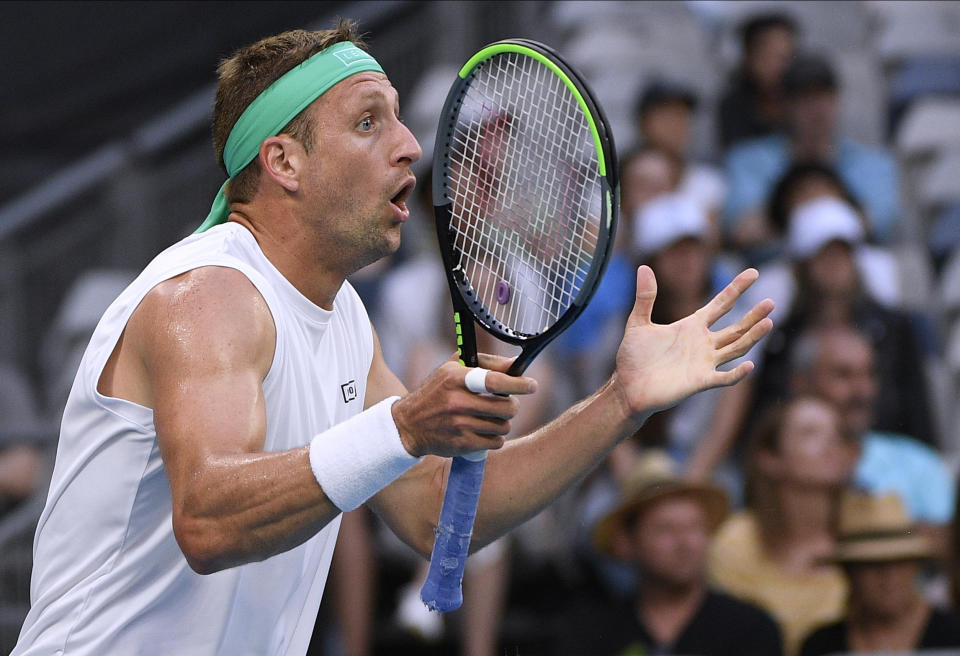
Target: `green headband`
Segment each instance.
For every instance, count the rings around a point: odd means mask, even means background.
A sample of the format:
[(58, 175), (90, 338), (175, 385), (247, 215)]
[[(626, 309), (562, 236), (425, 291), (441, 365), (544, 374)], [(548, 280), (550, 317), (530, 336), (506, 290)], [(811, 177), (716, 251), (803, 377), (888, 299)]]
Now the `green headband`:
[(344, 41), (333, 45), (315, 54), (280, 77), (250, 103), (235, 123), (225, 145), (223, 157), (229, 178), (220, 189), (213, 203), (210, 213), (196, 232), (202, 232), (227, 220), (230, 211), (225, 192), (227, 184), (245, 167), (256, 158), (262, 141), (277, 134), (311, 103), (340, 81), (354, 74), (367, 71), (385, 72), (373, 57), (349, 41)]

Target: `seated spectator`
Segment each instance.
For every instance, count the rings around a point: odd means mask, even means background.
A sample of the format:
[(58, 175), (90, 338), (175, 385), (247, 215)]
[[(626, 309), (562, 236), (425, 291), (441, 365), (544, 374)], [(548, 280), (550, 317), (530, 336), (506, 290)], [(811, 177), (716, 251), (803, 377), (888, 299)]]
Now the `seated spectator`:
[[(881, 400), (877, 368), (884, 364), (866, 335), (849, 326), (838, 326), (808, 331), (798, 339), (791, 360), (790, 386), (794, 393), (816, 394), (831, 401), (838, 409), (846, 432), (855, 437), (858, 456), (854, 477), (857, 486), (875, 495), (894, 493), (900, 498), (910, 518), (920, 530), (931, 537), (939, 554), (946, 554), (950, 522), (954, 511), (955, 490), (949, 468), (936, 450), (908, 436), (875, 429), (875, 412)], [(900, 394), (908, 394), (911, 389), (901, 382)]]
[(729, 187), (724, 219), (727, 239), (735, 246), (754, 250), (754, 259), (770, 257), (757, 248), (776, 235), (763, 208), (773, 186), (792, 162), (816, 162), (833, 166), (865, 211), (869, 238), (887, 244), (893, 240), (901, 213), (898, 174), (894, 160), (887, 151), (858, 143), (838, 134), (838, 87), (835, 74), (826, 60), (818, 57), (796, 58), (784, 77), (789, 109), (787, 132), (740, 143), (729, 152), (726, 161), (727, 180)]
[(704, 572), (711, 535), (727, 512), (727, 499), (719, 488), (686, 482), (674, 474), (671, 461), (663, 452), (651, 451), (641, 460), (626, 487), (619, 505), (601, 520), (594, 532), (594, 543), (599, 550), (632, 566), (637, 572), (637, 585), (630, 599), (621, 602), (584, 600), (561, 622), (557, 643), (550, 653), (562, 655), (684, 654), (746, 656), (765, 656), (781, 653), (780, 635), (774, 622), (760, 609), (708, 588)]
[(726, 150), (739, 141), (768, 135), (785, 127), (786, 119), (786, 100), (782, 82), (784, 74), (795, 52), (798, 28), (790, 17), (781, 13), (771, 13), (750, 17), (741, 28), (742, 60), (733, 72), (720, 100), (718, 125), (720, 146)]
[(635, 115), (641, 144), (659, 149), (669, 154), (679, 165), (678, 177), (673, 189), (699, 203), (711, 220), (711, 239), (719, 237), (719, 220), (726, 194), (726, 184), (722, 175), (715, 167), (691, 159), (690, 154), (692, 127), (697, 101), (695, 94), (684, 86), (657, 80), (645, 87), (636, 106)]
[(842, 565), (850, 590), (847, 618), (818, 629), (804, 641), (800, 656), (818, 656), (843, 652), (906, 652), (921, 649), (960, 649), (960, 614), (933, 608), (923, 597), (916, 584), (921, 563), (934, 555), (933, 546), (925, 535), (914, 533), (898, 498), (892, 495), (881, 497), (862, 497), (845, 500), (841, 514), (838, 543), (834, 560)]
[[(796, 236), (791, 233), (791, 216), (802, 206), (819, 208), (806, 214), (815, 214), (821, 223), (835, 230), (833, 224), (852, 224), (843, 214), (853, 217), (861, 225), (859, 230), (846, 227), (846, 232), (852, 236), (857, 267), (866, 292), (875, 300), (885, 305), (897, 307), (902, 299), (898, 269), (895, 256), (887, 249), (865, 243), (868, 227), (862, 207), (832, 167), (815, 162), (794, 163), (778, 181), (770, 195), (767, 205), (767, 215), (776, 234), (800, 239), (811, 229), (800, 224), (793, 226)], [(777, 279), (783, 277), (782, 270), (791, 268), (790, 257), (796, 257), (797, 251), (802, 250), (802, 242), (785, 244), (788, 258), (769, 264), (764, 277), (765, 285), (777, 284)], [(836, 203), (807, 204), (820, 199), (833, 199), (843, 204), (845, 209)], [(786, 281), (789, 288), (783, 292), (786, 298), (792, 299), (795, 288)], [(775, 269), (771, 280), (771, 269)]]
[(854, 458), (851, 442), (842, 431), (840, 416), (831, 404), (812, 396), (802, 396), (770, 410), (753, 435), (748, 454), (749, 475), (746, 510), (729, 518), (718, 530), (711, 553), (709, 570), (712, 582), (726, 592), (764, 608), (780, 623), (787, 655), (796, 653), (802, 638), (814, 627), (842, 617), (847, 586), (838, 567), (823, 561), (834, 552), (836, 519), (840, 502), (851, 476)]

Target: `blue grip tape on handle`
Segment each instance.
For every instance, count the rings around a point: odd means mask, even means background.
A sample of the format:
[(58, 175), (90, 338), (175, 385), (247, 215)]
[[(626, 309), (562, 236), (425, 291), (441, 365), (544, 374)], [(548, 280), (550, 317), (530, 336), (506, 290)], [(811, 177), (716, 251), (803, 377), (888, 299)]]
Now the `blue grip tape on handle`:
[(452, 463), (431, 558), (429, 572), (421, 591), (421, 599), (430, 610), (444, 612), (455, 610), (461, 606), (463, 600), (461, 587), (485, 466), (486, 459), (472, 460), (462, 457), (454, 457)]

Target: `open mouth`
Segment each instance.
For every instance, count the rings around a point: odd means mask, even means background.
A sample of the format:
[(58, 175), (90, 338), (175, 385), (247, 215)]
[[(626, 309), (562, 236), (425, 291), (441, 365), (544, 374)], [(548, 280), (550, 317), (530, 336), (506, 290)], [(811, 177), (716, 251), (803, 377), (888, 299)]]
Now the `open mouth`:
[(391, 203), (402, 209), (406, 210), (406, 201), (411, 194), (415, 186), (415, 182), (411, 180), (402, 186), (398, 192), (390, 199)]

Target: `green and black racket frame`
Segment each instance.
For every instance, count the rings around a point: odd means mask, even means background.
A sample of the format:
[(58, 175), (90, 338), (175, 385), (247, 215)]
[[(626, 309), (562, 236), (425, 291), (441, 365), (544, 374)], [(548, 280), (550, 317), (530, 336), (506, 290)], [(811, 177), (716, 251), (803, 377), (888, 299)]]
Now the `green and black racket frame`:
[[(598, 102), (579, 74), (553, 48), (527, 39), (509, 39), (485, 46), (463, 66), (446, 99), (437, 132), (433, 164), (433, 191), (438, 241), (451, 294), (459, 355), (463, 366), (477, 367), (475, 323), (498, 339), (522, 349), (507, 373), (520, 376), (536, 355), (579, 316), (596, 290), (612, 252), (618, 216), (619, 194), (616, 157), (611, 130)], [(461, 586), (483, 475), (486, 451), (453, 458), (427, 578), (420, 597), (431, 610), (452, 611), (462, 604)]]

